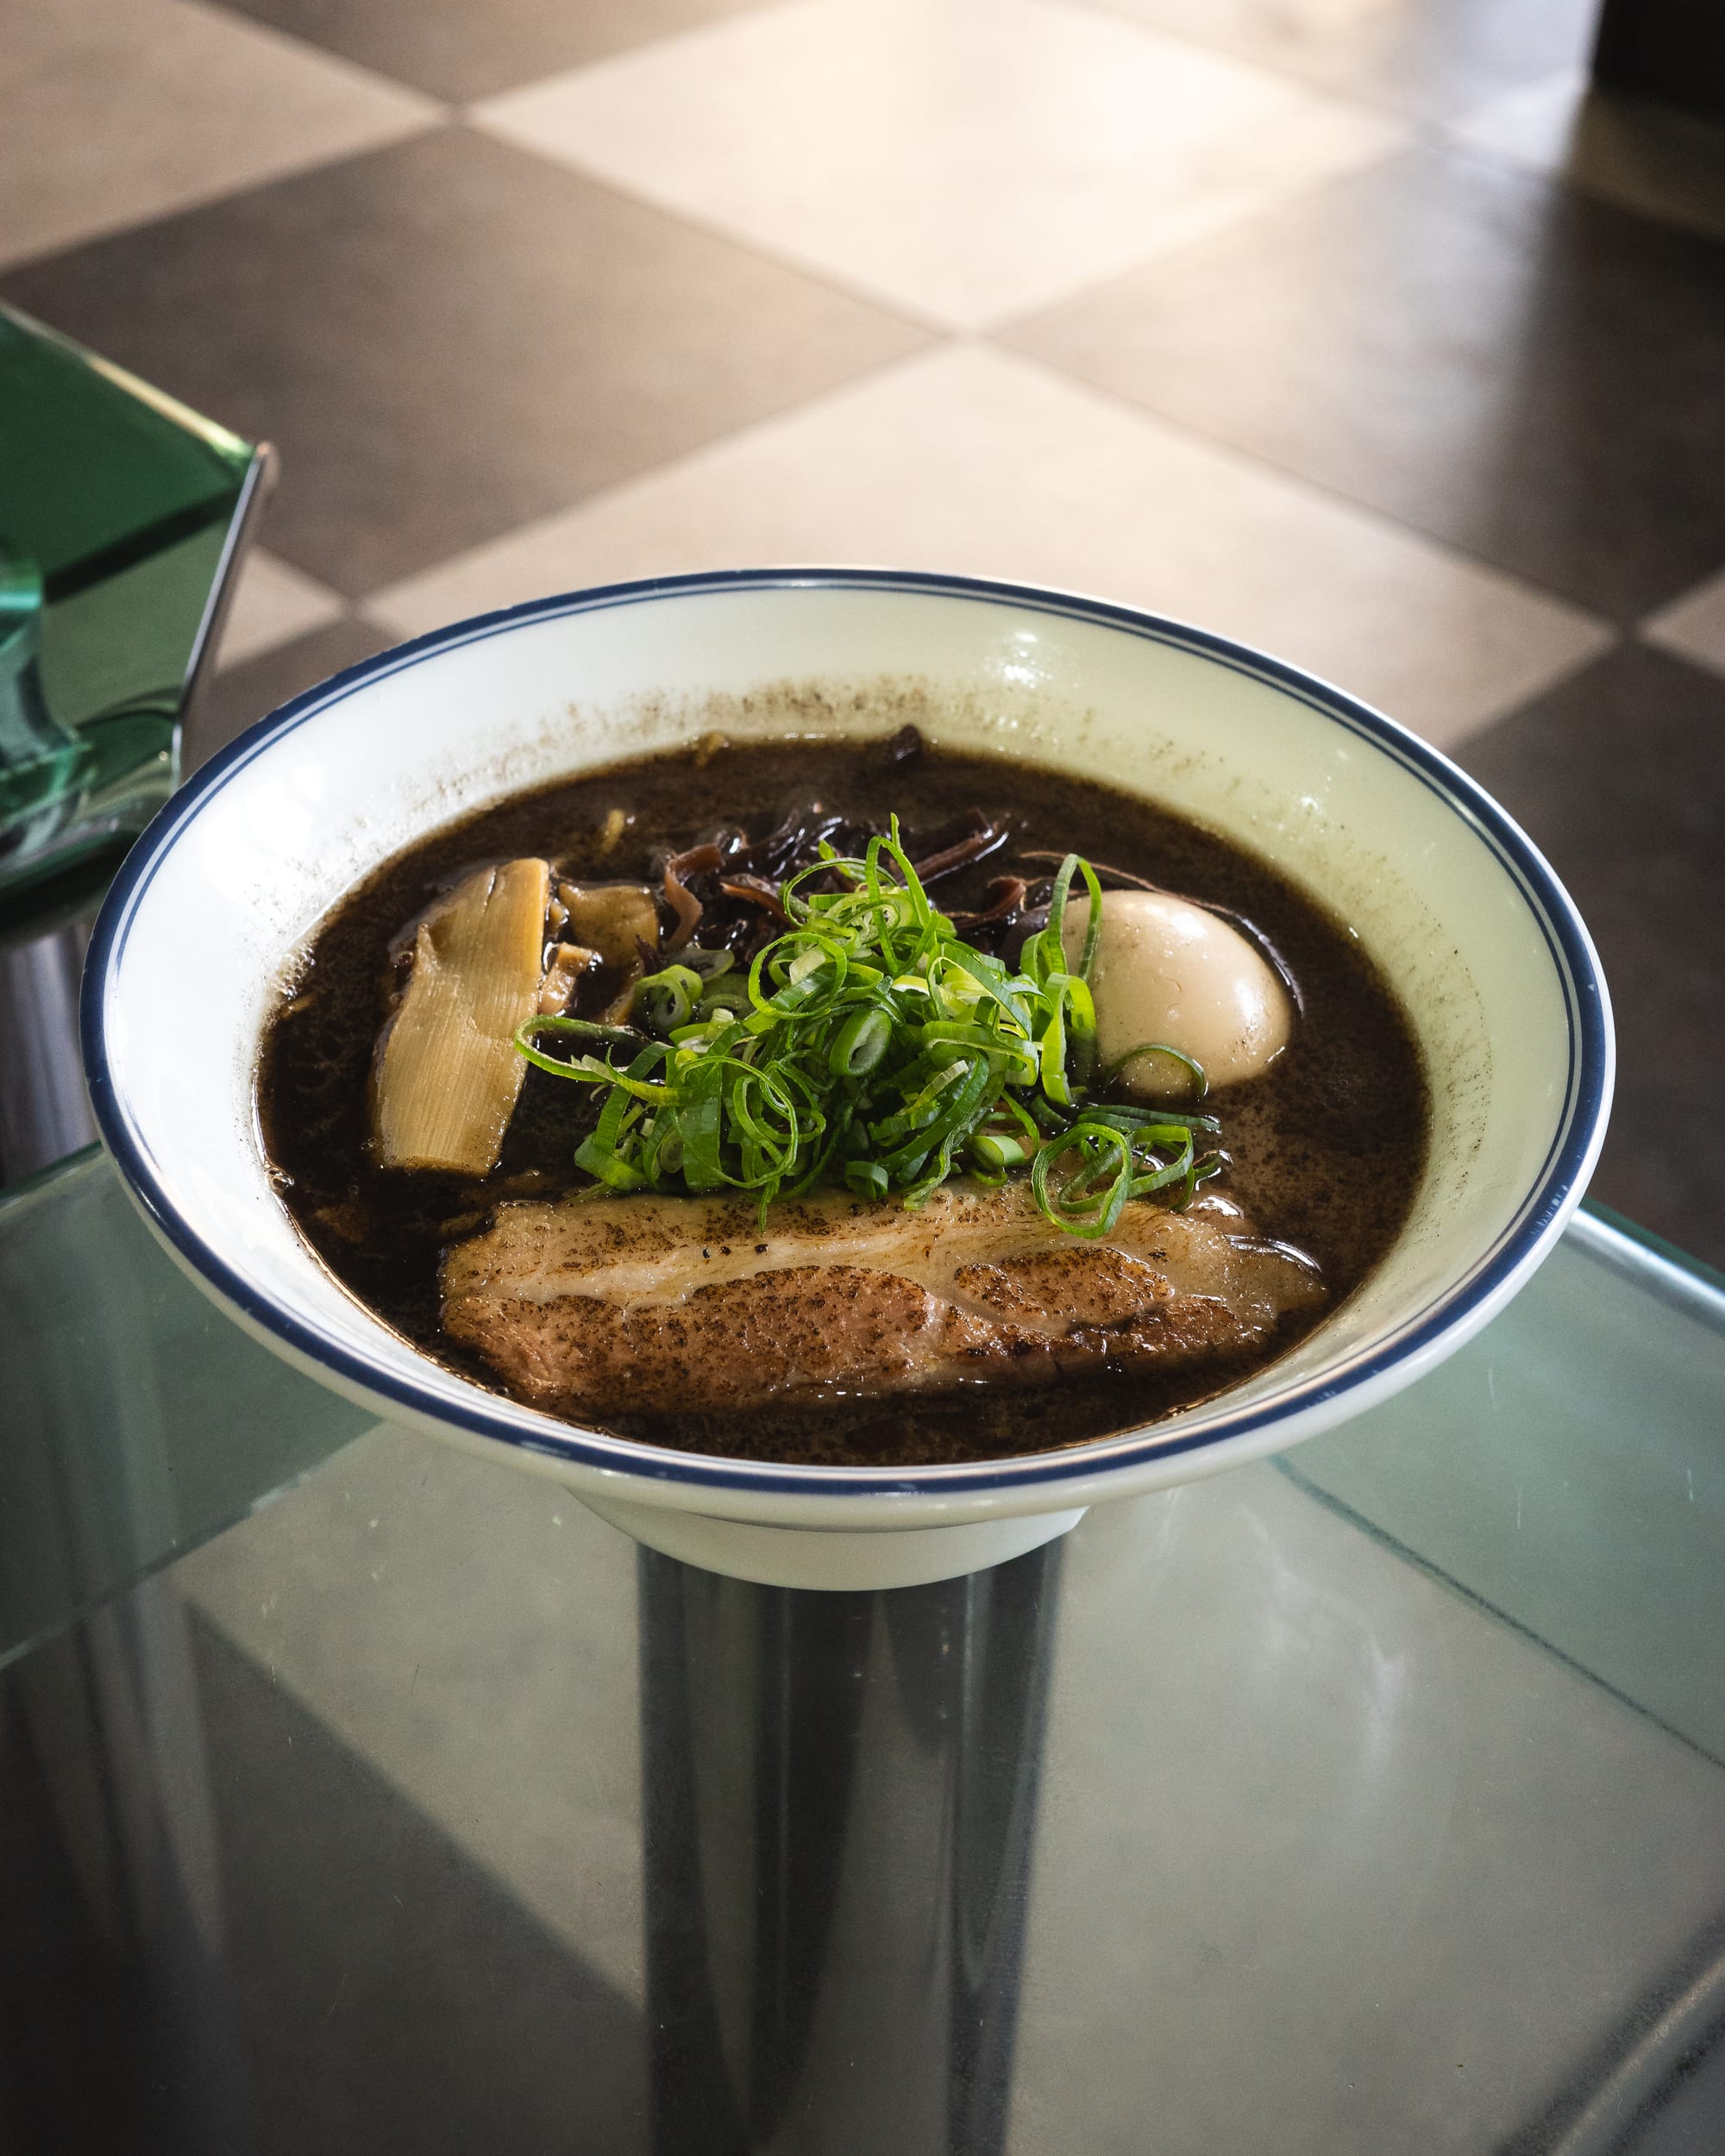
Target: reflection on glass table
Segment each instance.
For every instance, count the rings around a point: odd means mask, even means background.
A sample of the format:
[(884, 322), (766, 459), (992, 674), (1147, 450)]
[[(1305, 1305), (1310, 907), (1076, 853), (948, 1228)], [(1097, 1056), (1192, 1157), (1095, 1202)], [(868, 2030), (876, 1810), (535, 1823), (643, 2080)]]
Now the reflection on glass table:
[[(293, 1375), (210, 1311), (152, 1245), (101, 1160), (88, 1156), (0, 1207), (8, 1437), (0, 1511), (10, 1668), (0, 1683), (0, 1810), (28, 1863), (0, 1868), (9, 1990), (32, 2039), (0, 2086), (0, 2143), (27, 2148), (798, 2152), (1483, 2152), (1678, 2156), (1725, 2145), (1725, 1292), (1707, 1275), (1597, 1213), (1584, 1213), (1536, 1281), (1477, 1341), (1407, 1395), (1283, 1458), (1093, 1514), (1064, 1543), (975, 1578), (888, 1595), (800, 1595), (718, 1579), (640, 1552), (554, 1486), (379, 1426)], [(133, 2138), (96, 2140), (107, 2094), (75, 2067), (102, 2031)]]

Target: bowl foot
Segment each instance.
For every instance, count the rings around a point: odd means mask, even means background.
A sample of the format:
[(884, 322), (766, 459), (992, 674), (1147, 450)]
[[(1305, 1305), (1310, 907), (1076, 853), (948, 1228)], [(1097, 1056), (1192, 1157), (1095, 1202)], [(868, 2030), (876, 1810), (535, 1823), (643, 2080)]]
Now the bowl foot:
[(667, 1507), (596, 1499), (582, 1492), (580, 1501), (599, 1517), (648, 1546), (706, 1570), (768, 1585), (807, 1589), (867, 1590), (912, 1586), (979, 1571), (1023, 1554), (1070, 1530), (1083, 1516), (1084, 1508), (920, 1529), (855, 1531), (783, 1528), (719, 1519)]

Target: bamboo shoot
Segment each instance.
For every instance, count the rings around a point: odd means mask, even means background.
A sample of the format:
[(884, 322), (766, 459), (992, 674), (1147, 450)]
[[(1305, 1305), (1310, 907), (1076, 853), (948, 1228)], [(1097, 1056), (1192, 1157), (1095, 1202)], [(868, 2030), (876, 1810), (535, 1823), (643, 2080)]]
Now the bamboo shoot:
[(373, 1144), (385, 1166), (484, 1175), (496, 1163), (527, 1066), (514, 1044), (515, 1030), (537, 1010), (549, 888), (549, 865), (542, 859), (521, 859), (474, 873), (429, 914), (417, 930), (408, 987), (383, 1042), (373, 1094)]
[(658, 910), (652, 893), (643, 886), (623, 883), (582, 886), (563, 881), (557, 887), (557, 896), (568, 912), (567, 931), (568, 939), (593, 950), (605, 966), (622, 970), (641, 964), (640, 943), (656, 952), (660, 939)]

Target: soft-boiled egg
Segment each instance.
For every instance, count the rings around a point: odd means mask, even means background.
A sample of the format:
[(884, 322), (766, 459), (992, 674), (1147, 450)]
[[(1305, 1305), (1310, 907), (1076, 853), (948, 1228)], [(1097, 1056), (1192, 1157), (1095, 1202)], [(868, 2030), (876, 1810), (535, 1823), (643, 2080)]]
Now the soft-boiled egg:
[[(1089, 982), (1095, 1004), (1099, 1057), (1105, 1067), (1148, 1041), (1179, 1049), (1201, 1066), (1213, 1089), (1236, 1083), (1261, 1073), (1286, 1045), (1292, 1033), (1294, 1014), (1289, 993), (1276, 972), (1247, 939), (1220, 916), (1171, 894), (1117, 889), (1102, 895), (1101, 937)], [(1190, 1076), (1170, 1058), (1141, 1057), (1120, 1075), (1125, 1089), (1148, 1100), (1175, 1100), (1189, 1091)], [(1063, 926), (1063, 944), (1075, 969), (1082, 953), (1090, 910), (1081, 888), (1069, 902)]]

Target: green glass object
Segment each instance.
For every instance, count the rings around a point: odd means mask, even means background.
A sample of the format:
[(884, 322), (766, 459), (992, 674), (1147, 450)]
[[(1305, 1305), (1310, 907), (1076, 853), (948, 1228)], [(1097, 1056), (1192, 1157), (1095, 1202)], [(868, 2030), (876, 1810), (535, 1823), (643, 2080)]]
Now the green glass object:
[(33, 860), (43, 853), (63, 824), (91, 753), (89, 745), (51, 716), (43, 693), (40, 661), (43, 586), (34, 562), (0, 536), (0, 874), (9, 857)]
[(145, 384), (24, 317), (0, 307), (0, 893), (9, 894), (125, 843), (146, 824), (176, 782), (179, 722), (217, 628), (229, 567), (252, 500), (268, 470), (267, 456)]

